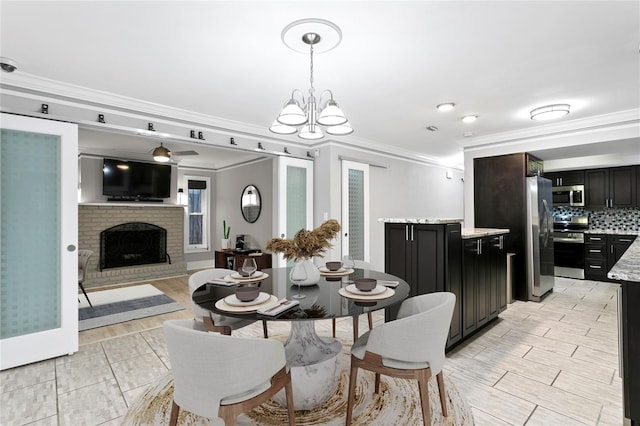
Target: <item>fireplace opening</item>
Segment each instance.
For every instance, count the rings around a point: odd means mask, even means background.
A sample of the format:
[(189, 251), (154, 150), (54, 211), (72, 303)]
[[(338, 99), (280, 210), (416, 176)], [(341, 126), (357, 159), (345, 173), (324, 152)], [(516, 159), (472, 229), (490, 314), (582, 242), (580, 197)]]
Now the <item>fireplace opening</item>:
[(122, 224), (106, 229), (100, 233), (100, 270), (110, 268), (159, 263), (163, 263), (170, 259), (166, 251), (166, 229), (152, 224), (140, 222), (132, 222)]

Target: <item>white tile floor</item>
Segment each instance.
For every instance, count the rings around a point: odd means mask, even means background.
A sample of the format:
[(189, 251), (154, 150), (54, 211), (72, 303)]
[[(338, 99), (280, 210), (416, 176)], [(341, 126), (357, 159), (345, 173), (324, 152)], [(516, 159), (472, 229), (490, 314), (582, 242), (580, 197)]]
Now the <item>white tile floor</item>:
[[(557, 278), (554, 292), (541, 303), (516, 302), (500, 315), (500, 319), (472, 339), (448, 354), (445, 371), (471, 405), (477, 425), (622, 425), (621, 383), (618, 374), (615, 284)], [(72, 356), (59, 358), (0, 372), (0, 425), (117, 425), (133, 400), (170, 368), (161, 327), (80, 346), (80, 351)], [(338, 321), (338, 334), (347, 339), (352, 338), (351, 319)], [(236, 334), (262, 336), (261, 324), (240, 329)], [(270, 334), (287, 333), (288, 325), (270, 323)], [(330, 335), (330, 321), (318, 323), (318, 333)], [(361, 316), (360, 331), (366, 330), (366, 316)], [(383, 321), (382, 315), (374, 315), (376, 323)]]

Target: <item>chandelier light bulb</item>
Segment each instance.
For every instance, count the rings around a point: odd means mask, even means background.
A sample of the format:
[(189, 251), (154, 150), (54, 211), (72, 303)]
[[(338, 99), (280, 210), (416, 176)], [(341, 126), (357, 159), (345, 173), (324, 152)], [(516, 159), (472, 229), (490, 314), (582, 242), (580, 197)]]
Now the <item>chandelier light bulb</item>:
[(334, 100), (330, 99), (321, 113), (317, 120), (317, 123), (322, 125), (329, 126), (333, 126), (343, 124), (347, 122), (347, 119), (342, 111)]
[(306, 125), (299, 131), (301, 132), (297, 135), (301, 138), (307, 140), (317, 140), (323, 138), (323, 134), (317, 125), (314, 126), (310, 125)]
[(297, 132), (297, 131), (296, 127), (283, 124), (277, 121), (279, 120), (274, 120), (274, 121), (269, 129), (272, 132), (278, 134), (293, 134)]
[(326, 132), (331, 135), (338, 136), (343, 136), (351, 134), (354, 130), (353, 129), (348, 122), (345, 122), (344, 124), (327, 127)]

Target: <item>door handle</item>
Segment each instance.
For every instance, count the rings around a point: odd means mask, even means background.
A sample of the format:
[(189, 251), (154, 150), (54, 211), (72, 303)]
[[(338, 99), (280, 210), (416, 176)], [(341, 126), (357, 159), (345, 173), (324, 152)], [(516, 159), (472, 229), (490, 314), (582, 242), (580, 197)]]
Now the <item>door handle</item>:
[(67, 246), (67, 251), (72, 252), (74, 252), (76, 250), (76, 246), (72, 244)]

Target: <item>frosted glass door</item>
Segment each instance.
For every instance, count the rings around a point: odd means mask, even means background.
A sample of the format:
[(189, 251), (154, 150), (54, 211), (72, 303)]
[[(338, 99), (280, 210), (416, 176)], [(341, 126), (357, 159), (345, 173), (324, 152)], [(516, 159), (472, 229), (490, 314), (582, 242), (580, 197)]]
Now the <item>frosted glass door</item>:
[(77, 263), (77, 125), (2, 114), (0, 125), (0, 203), (0, 370), (74, 352), (78, 350)]
[[(313, 229), (313, 161), (283, 157), (279, 157), (275, 159), (277, 171), (277, 191), (274, 191), (276, 200), (273, 205), (277, 207), (274, 215), (276, 234), (282, 238), (293, 238), (296, 232), (302, 228)], [(280, 253), (276, 258), (275, 267), (281, 267), (286, 266), (286, 262)]]
[(369, 262), (369, 171), (369, 165), (345, 160), (342, 160), (342, 252), (343, 256), (348, 254), (355, 260), (361, 260)]

